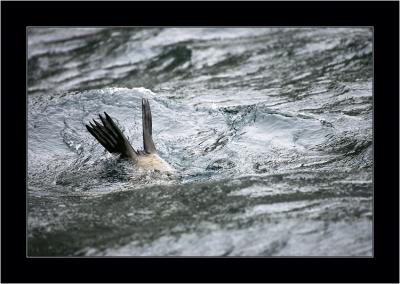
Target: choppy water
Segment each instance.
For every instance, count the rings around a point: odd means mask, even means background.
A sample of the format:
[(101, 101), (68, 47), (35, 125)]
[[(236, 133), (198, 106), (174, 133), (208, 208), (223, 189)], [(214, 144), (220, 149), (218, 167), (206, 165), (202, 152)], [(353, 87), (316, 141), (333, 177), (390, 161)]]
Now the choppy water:
[[(88, 256), (99, 255), (116, 256), (165, 255), (228, 256), (372, 256), (373, 153), (372, 136), (372, 30), (365, 28), (141, 28), (30, 28), (28, 34), (28, 256)], [(142, 148), (141, 97), (149, 98), (153, 115), (153, 135), (159, 154), (179, 171), (174, 179), (163, 176), (135, 176), (131, 163), (108, 154), (86, 130), (84, 124), (105, 110), (115, 119), (136, 148)]]

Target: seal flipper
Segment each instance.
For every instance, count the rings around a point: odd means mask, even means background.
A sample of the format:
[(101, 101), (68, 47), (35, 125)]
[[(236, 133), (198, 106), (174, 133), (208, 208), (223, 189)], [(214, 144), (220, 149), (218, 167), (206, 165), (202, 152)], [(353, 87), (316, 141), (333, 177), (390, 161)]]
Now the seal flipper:
[(143, 98), (142, 101), (142, 116), (143, 136), (143, 143), (145, 152), (149, 154), (157, 152), (152, 138), (152, 118), (150, 106), (148, 100)]
[(138, 154), (131, 145), (128, 140), (115, 123), (108, 114), (104, 111), (105, 118), (99, 114), (100, 119), (103, 124), (102, 125), (93, 119), (95, 126), (89, 121), (90, 125), (85, 125), (87, 129), (97, 140), (108, 152), (113, 153), (121, 154), (121, 157), (130, 158), (136, 162)]

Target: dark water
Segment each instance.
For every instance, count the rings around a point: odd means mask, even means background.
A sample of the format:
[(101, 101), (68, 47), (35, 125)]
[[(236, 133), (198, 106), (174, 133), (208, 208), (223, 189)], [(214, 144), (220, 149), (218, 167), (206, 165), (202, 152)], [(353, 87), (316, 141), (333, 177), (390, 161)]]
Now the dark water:
[[(91, 256), (188, 255), (231, 256), (372, 256), (373, 153), (372, 136), (372, 30), (365, 28), (195, 28), (186, 29), (134, 28), (32, 28), (28, 33), (28, 256)], [(84, 124), (105, 110), (115, 119), (136, 148), (142, 148), (141, 97), (149, 98), (153, 115), (153, 136), (160, 155), (179, 171), (175, 178), (154, 175), (136, 176), (131, 164), (107, 153), (86, 130)]]

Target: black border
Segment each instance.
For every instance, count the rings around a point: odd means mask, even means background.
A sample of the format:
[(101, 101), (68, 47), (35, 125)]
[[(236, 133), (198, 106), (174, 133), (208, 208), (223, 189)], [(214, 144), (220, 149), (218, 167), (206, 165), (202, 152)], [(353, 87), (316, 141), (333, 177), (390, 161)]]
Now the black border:
[[(2, 111), (1, 115), (2, 139), (1, 226), (2, 282), (202, 282), (387, 282), (394, 283), (399, 281), (399, 166), (398, 162), (399, 152), (399, 115), (399, 2), (189, 2), (2, 2), (1, 4), (2, 76), (1, 85)], [(375, 206), (374, 221), (374, 258), (190, 258), (78, 258), (26, 258), (25, 235), (25, 186), (26, 154), (25, 150), (26, 108), (25, 102), (26, 26), (56, 26), (130, 26), (134, 25), (165, 26), (193, 26), (200, 25), (215, 26), (374, 26), (374, 34), (374, 201)]]

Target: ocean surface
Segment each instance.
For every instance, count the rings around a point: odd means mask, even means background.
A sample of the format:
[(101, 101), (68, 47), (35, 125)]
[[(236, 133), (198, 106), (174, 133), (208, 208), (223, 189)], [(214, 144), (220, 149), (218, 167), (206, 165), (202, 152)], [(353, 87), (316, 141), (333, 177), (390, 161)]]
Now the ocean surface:
[[(371, 28), (29, 28), (27, 35), (28, 46), (27, 59), (28, 88), (27, 101), (28, 122), (27, 237), (29, 256), (342, 256), (373, 256), (373, 33)], [(142, 149), (141, 98), (149, 99), (153, 116), (153, 138), (159, 154), (178, 171), (173, 177), (152, 172), (137, 174), (131, 162), (108, 153), (86, 130), (85, 124), (105, 111), (115, 120), (136, 149)]]

